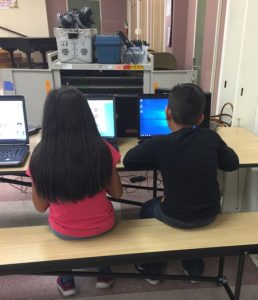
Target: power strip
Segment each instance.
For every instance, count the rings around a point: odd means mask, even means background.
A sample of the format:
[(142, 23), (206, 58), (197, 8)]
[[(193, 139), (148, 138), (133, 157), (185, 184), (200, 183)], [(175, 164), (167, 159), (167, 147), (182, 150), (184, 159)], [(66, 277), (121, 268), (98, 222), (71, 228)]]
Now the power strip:
[(133, 183), (141, 182), (146, 180), (146, 177), (144, 176), (135, 176), (130, 178), (130, 182)]

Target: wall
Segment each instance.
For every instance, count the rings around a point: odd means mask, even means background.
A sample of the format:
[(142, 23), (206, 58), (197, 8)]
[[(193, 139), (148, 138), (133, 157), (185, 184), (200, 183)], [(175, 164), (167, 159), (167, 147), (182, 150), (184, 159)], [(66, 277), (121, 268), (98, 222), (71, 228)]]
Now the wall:
[[(5, 27), (14, 31), (21, 33), (30, 37), (47, 37), (49, 36), (46, 6), (45, 0), (19, 0), (18, 3), (19, 8), (14, 8), (10, 9), (0, 10), (0, 26)], [(1, 29), (0, 36), (13, 36), (13, 34), (9, 34), (5, 33)]]
[(185, 65), (184, 63), (185, 69), (192, 69), (193, 63), (194, 46), (195, 26), (196, 5), (196, 0), (190, 0), (188, 4), (188, 13), (187, 20), (186, 39), (186, 44), (185, 61)]
[(220, 72), (221, 68), (222, 50), (224, 33), (225, 21), (226, 12), (227, 0), (222, 0), (221, 14), (220, 19), (219, 33), (218, 42), (218, 47), (216, 61), (216, 66), (214, 83), (212, 99), (212, 104), (211, 111), (213, 115), (216, 114), (216, 110), (218, 93), (218, 89)]
[(207, 0), (206, 5), (206, 10), (204, 27), (203, 48), (202, 56), (201, 71), (200, 86), (206, 91), (210, 91), (211, 89), (211, 76), (213, 64), (214, 46), (215, 37), (216, 23), (217, 15), (218, 1), (211, 0)]
[(102, 33), (105, 34), (116, 33), (116, 31), (125, 29), (124, 28), (124, 22), (127, 21), (127, 0), (103, 0), (101, 1), (102, 23)]
[(171, 21), (173, 22), (171, 13), (172, 13), (173, 0), (166, 0), (165, 3), (165, 13), (164, 17), (165, 21), (164, 35), (165, 51), (168, 52), (172, 52), (172, 45), (169, 45), (171, 32), (170, 31), (172, 30)]
[(177, 68), (180, 69), (185, 69), (186, 44), (187, 27), (188, 7), (188, 1), (190, 0), (174, 0), (174, 7), (173, 5), (174, 10), (173, 19), (172, 40), (172, 52), (176, 58), (177, 62)]
[(46, 5), (48, 22), (49, 35), (52, 36), (54, 36), (53, 32), (53, 28), (56, 27), (57, 27), (57, 13), (67, 11), (67, 9), (66, 0), (60, 0), (56, 1), (50, 0), (44, 0), (46, 1)]

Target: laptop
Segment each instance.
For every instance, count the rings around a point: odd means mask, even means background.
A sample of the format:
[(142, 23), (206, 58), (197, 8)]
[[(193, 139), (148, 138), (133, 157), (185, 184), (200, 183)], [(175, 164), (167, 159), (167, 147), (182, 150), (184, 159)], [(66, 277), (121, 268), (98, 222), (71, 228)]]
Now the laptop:
[(165, 109), (167, 105), (168, 101), (168, 95), (145, 94), (139, 96), (137, 105), (139, 125), (139, 130), (138, 137), (140, 142), (153, 136), (158, 135), (163, 135), (171, 133), (171, 129), (168, 126), (165, 114)]
[(24, 164), (29, 153), (29, 145), (28, 130), (24, 96), (0, 96), (0, 167), (13, 167), (20, 166)]
[(117, 149), (118, 149), (116, 132), (115, 111), (115, 100), (113, 96), (107, 96), (103, 95), (99, 96), (88, 95), (87, 98), (88, 103), (92, 112), (101, 137), (111, 144), (113, 144), (111, 145)]

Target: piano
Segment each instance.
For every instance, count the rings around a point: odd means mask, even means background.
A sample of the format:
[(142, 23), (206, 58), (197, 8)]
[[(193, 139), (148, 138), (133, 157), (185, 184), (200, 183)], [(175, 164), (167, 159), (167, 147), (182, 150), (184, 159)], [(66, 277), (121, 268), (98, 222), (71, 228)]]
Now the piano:
[(29, 68), (33, 68), (32, 60), (31, 59), (31, 55), (33, 52), (38, 51), (42, 54), (43, 62), (43, 68), (47, 68), (46, 52), (52, 50), (54, 51), (57, 50), (56, 38), (54, 37), (0, 37), (0, 48), (1, 48), (9, 52), (12, 64), (12, 65), (15, 69), (16, 66), (13, 52), (16, 50), (19, 50), (25, 53), (28, 61)]

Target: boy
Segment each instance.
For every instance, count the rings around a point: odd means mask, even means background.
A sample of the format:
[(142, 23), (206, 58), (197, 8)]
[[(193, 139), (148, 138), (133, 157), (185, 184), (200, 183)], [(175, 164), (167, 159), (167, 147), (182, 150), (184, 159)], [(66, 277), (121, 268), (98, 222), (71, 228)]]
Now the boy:
[[(143, 206), (140, 213), (140, 218), (156, 218), (171, 226), (179, 228), (194, 228), (207, 225), (213, 222), (220, 210), (220, 200), (221, 196), (217, 179), (217, 168), (226, 171), (232, 171), (237, 169), (239, 164), (238, 158), (234, 151), (226, 145), (217, 133), (208, 129), (198, 127), (204, 118), (203, 113), (205, 102), (205, 96), (201, 88), (193, 84), (187, 83), (175, 86), (171, 91), (165, 112), (167, 121), (172, 133), (166, 135), (153, 137), (130, 150), (125, 156), (123, 163), (128, 170), (151, 169), (159, 170), (163, 179), (164, 189), (164, 196), (147, 201)], [(186, 274), (193, 276), (201, 276), (204, 269), (203, 260), (183, 260), (183, 267)], [(157, 264), (138, 265), (138, 270), (144, 273), (158, 274), (161, 270), (161, 266)], [(149, 283), (157, 284), (160, 280), (147, 279)]]

